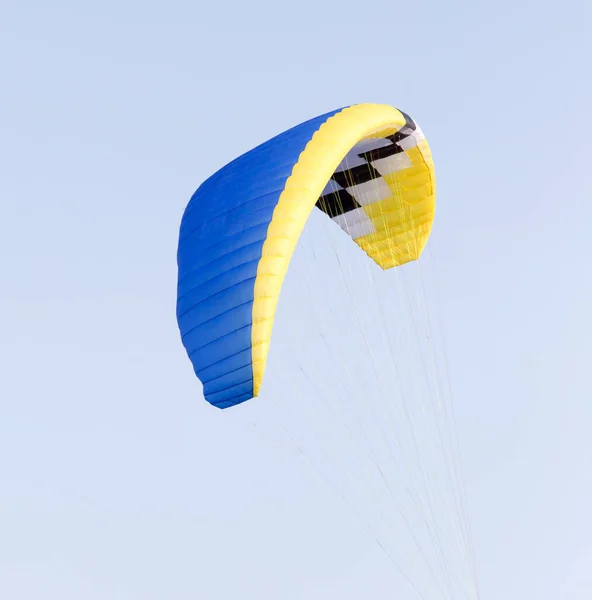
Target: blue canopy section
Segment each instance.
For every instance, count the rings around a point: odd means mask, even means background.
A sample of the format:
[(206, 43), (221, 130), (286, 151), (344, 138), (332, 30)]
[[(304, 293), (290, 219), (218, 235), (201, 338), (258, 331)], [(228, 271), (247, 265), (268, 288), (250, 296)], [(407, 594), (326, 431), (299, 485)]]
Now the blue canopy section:
[(338, 109), (303, 123), (275, 137), (226, 165), (202, 184), (193, 195), (183, 215), (177, 256), (178, 268), (177, 318), (183, 342), (197, 376), (202, 381), (205, 400), (220, 408), (226, 408), (253, 398), (253, 384), (251, 338), (253, 297), (258, 265), (274, 209), (296, 162), (313, 134), (328, 118), (342, 109)]

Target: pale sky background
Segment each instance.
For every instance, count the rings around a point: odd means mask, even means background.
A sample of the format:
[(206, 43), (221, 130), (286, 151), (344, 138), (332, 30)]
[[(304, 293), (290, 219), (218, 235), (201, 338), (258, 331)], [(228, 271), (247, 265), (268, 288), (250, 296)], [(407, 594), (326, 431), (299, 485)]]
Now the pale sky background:
[(589, 600), (592, 596), (592, 438), (590, 223), (592, 216), (590, 32), (592, 4), (586, 1), (396, 2), (166, 2), (35, 2), (3, 0), (0, 13), (0, 598), (8, 600), (249, 599), (393, 598), (388, 565), (333, 497), (288, 450), (276, 450), (251, 432), (225, 420), (205, 403), (181, 344), (175, 319), (176, 247), (181, 211), (200, 182), (234, 156), (299, 122), (340, 106), (365, 101), (395, 104), (415, 117), (429, 138), (438, 168), (438, 211), (433, 235), (442, 290), (439, 307), (446, 330), (482, 600)]

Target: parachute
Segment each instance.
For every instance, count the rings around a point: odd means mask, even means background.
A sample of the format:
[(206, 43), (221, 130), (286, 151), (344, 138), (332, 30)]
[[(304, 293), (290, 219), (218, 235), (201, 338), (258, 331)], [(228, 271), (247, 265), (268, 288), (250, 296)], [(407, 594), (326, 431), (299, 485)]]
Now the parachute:
[[(179, 236), (177, 317), (181, 338), (207, 402), (223, 411), (224, 418), (239, 414), (263, 433), (269, 424), (273, 435), (279, 429), (292, 447), (308, 458), (316, 470), (352, 511), (399, 573), (401, 585), (396, 594), (399, 599), (476, 600), (479, 596), (467, 515), (451, 391), (443, 381), (447, 358), (438, 354), (419, 257), (434, 261), (430, 239), (435, 211), (435, 171), (429, 144), (417, 123), (403, 111), (384, 104), (359, 104), (332, 111), (297, 125), (233, 160), (210, 177), (194, 193), (183, 215)], [(246, 402), (261, 395), (261, 402)]]
[(410, 117), (392, 106), (360, 104), (322, 115), (290, 129), (231, 162), (205, 181), (192, 197), (182, 219), (178, 252), (178, 286), (177, 317), (184, 345), (203, 388), (206, 400), (218, 408), (227, 408), (258, 396), (266, 365), (275, 314), (282, 284), (298, 239), (312, 210), (316, 207), (338, 224), (367, 255), (385, 270), (418, 259), (428, 239), (434, 215), (435, 181), (431, 152), (422, 131)]

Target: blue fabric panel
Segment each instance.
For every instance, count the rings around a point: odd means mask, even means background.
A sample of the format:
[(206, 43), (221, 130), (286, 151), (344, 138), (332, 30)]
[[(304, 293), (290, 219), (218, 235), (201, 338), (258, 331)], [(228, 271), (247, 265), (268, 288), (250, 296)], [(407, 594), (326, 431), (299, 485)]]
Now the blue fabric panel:
[(233, 355), (216, 362), (208, 365), (199, 370), (198, 374), (201, 380), (205, 384), (213, 380), (223, 377), (227, 374), (243, 367), (250, 357), (251, 349), (249, 343), (249, 347), (242, 351), (240, 351)]
[(193, 195), (186, 209), (181, 223), (177, 256), (178, 266), (177, 318), (183, 342), (196, 374), (203, 384), (205, 400), (220, 408), (227, 408), (253, 398), (251, 335), (253, 294), (257, 269), (270, 221), (286, 181), (305, 146), (322, 123), (341, 108), (301, 124), (266, 142), (229, 163), (205, 181)]
[[(243, 362), (241, 366), (245, 364), (251, 364), (251, 331), (250, 322), (245, 326), (237, 329), (226, 336), (192, 350), (189, 356), (193, 364), (195, 372), (203, 383), (203, 381), (200, 375), (202, 371), (225, 360), (230, 359), (239, 354), (243, 355)], [(229, 348), (236, 350), (236, 353), (230, 353)], [(236, 364), (232, 370), (237, 368)], [(248, 354), (248, 360), (245, 355)]]

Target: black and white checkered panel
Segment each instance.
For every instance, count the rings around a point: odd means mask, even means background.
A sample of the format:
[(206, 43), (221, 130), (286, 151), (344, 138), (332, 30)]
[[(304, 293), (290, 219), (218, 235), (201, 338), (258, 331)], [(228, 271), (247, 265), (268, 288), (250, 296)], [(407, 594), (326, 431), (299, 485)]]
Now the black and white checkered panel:
[(383, 176), (413, 166), (406, 151), (417, 145), (423, 134), (412, 119), (403, 112), (406, 121), (399, 131), (387, 137), (362, 140), (351, 149), (335, 171), (317, 202), (317, 207), (324, 212), (354, 239), (370, 234), (376, 231), (373, 223), (364, 210), (364, 206), (392, 197), (393, 193)]

